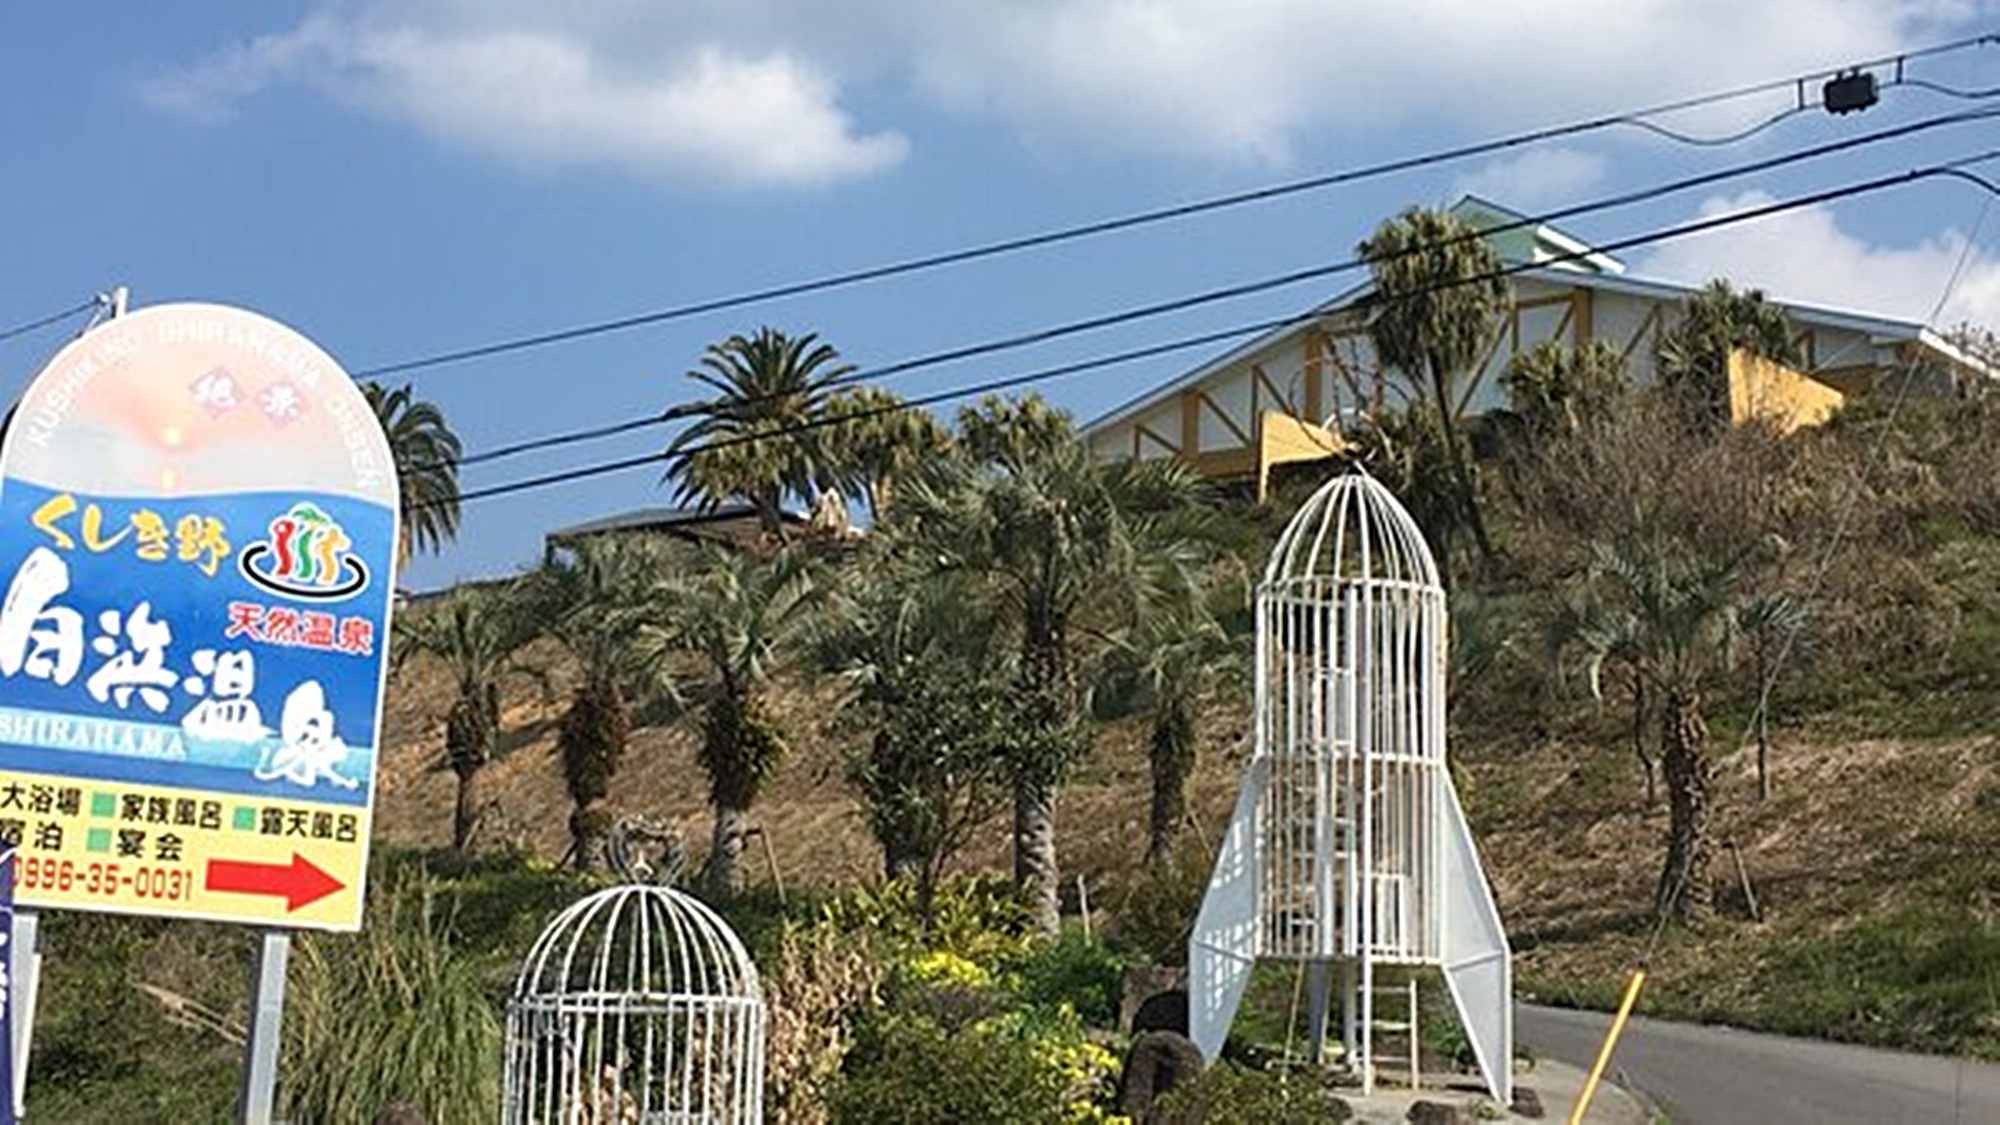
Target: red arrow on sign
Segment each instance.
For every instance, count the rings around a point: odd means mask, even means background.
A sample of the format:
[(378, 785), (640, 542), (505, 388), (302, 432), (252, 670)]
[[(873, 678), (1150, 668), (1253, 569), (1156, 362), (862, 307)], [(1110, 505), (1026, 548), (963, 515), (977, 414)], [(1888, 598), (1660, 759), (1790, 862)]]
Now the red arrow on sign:
[(291, 912), (342, 889), (344, 884), (295, 852), (289, 865), (215, 859), (208, 860), (205, 876), (205, 890), (215, 892), (281, 896), (287, 900), (287, 911)]

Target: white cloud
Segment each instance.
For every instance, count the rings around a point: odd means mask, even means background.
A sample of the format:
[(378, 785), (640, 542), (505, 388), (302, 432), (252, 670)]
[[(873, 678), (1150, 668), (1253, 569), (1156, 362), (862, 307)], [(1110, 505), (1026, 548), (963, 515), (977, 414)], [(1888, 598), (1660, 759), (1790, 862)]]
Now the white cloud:
[(1601, 181), (1606, 169), (1606, 161), (1597, 155), (1570, 148), (1533, 149), (1517, 157), (1497, 161), (1457, 180), (1454, 194), (1473, 194), (1512, 208), (1532, 211), (1575, 201), (1581, 194)]
[[(1072, 0), (1047, 6), (992, 0), (942, 0), (912, 8), (914, 63), (921, 85), (947, 104), (1000, 115), (1035, 137), (1082, 137), (1095, 145), (1282, 163), (1302, 137), (1318, 131), (1383, 131), (1436, 120), (1488, 131), (1663, 100), (1893, 51), (1969, 14), (1959, 5), (1899, 0), (1542, 0), (1533, 4), (1498, 4), (1485, 0), (1391, 0), (1335, 4), (1320, 0)], [(1769, 112), (1761, 106), (1737, 111), (1744, 117)]]
[[(1482, 0), (854, 0), (673, 0), (319, 0), (325, 6), (293, 31), (230, 47), (152, 84), (155, 105), (213, 117), (274, 82), (307, 82), (455, 141), (535, 163), (591, 163), (750, 182), (818, 182), (887, 168), (904, 156), (906, 141), (889, 127), (864, 132), (846, 107), (864, 90), (871, 105), (904, 112), (910, 95), (965, 116), (996, 119), (1036, 145), (1282, 165), (1307, 138), (1436, 126), (1482, 132), (1556, 121), (1882, 55), (1962, 29), (1986, 17), (1993, 0), (1545, 0), (1529, 5)], [(1761, 104), (1669, 125), (1726, 128), (1770, 111)]]
[(838, 105), (836, 86), (807, 62), (780, 50), (740, 54), (712, 44), (654, 57), (647, 66), (623, 66), (590, 42), (542, 29), (434, 31), (410, 25), (345, 23), (315, 16), (295, 31), (224, 50), (202, 64), (162, 77), (148, 86), (144, 95), (156, 106), (208, 119), (224, 116), (242, 99), (278, 81), (304, 81), (437, 136), (533, 167), (610, 166), (661, 179), (732, 186), (811, 185), (877, 172), (903, 160), (908, 143), (894, 131), (861, 135)]
[[(1634, 269), (1641, 275), (1698, 284), (1716, 278), (1763, 289), (1777, 298), (1948, 326), (1967, 320), (2000, 326), (2000, 261), (1976, 246), (1967, 250), (1967, 235), (1954, 229), (1909, 246), (1876, 246), (1842, 229), (1832, 208), (1818, 204), (1661, 244)], [(1701, 207), (1703, 217), (1724, 215), (1770, 204), (1773, 197), (1758, 191), (1709, 199)], [(1941, 310), (1933, 317), (1962, 258), (1965, 265)]]

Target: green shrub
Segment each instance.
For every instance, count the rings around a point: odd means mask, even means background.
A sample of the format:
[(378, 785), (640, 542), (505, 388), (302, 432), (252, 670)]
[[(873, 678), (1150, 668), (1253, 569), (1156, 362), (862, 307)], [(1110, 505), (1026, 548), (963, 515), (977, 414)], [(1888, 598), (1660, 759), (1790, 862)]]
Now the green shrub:
[(1287, 1071), (1249, 1069), (1226, 1061), (1207, 1068), (1197, 1079), (1178, 1085), (1163, 1098), (1159, 1106), (1165, 1125), (1228, 1125), (1255, 1122), (1259, 1125), (1312, 1125), (1349, 1120), (1352, 1110), (1336, 1095), (1331, 1072), (1313, 1066)]
[(929, 1125), (943, 1121), (967, 1125), (1089, 1125), (1111, 1121), (1103, 1107), (1113, 1092), (1116, 1061), (1106, 1049), (1089, 1041), (1073, 1016), (1016, 1011), (981, 1019), (953, 1029), (922, 1013), (882, 1011), (864, 1021), (831, 1099), (832, 1121), (844, 1125)]
[(1130, 884), (1118, 901), (1110, 940), (1115, 948), (1135, 959), (1166, 966), (1185, 966), (1189, 935), (1206, 886), (1208, 870), (1202, 863), (1184, 861), (1166, 865), (1150, 865)]
[(377, 885), (364, 931), (352, 936), (310, 935), (298, 939), (285, 1029), (287, 1041), (282, 1089), (292, 1120), (303, 1125), (367, 1121), (391, 1101), (404, 1101), (420, 1108), (434, 1125), (470, 1125), (492, 1121), (500, 1103), (501, 1033), (495, 1005), (482, 991), (476, 971), (452, 947), (444, 921), (435, 914), (431, 880), (417, 871)]
[(869, 1021), (831, 1098), (832, 1120), (843, 1125), (930, 1125), (941, 1121), (974, 1125), (1059, 1125), (1062, 1121), (1063, 1077), (1041, 1063), (1028, 1041), (991, 1031), (954, 1032), (923, 1016), (885, 1014)]
[(890, 943), (914, 949), (948, 951), (977, 964), (991, 966), (1014, 959), (1026, 953), (1036, 939), (1028, 915), (1011, 881), (996, 877), (950, 879), (937, 887), (927, 918), (920, 908), (917, 889), (912, 881), (900, 880), (863, 887), (826, 903), (821, 911), (825, 922), (849, 932), (868, 931)]
[(1015, 999), (1019, 1005), (1057, 1010), (1067, 1006), (1087, 1025), (1109, 1027), (1116, 1023), (1121, 976), (1126, 962), (1105, 943), (1073, 930), (1065, 932), (1055, 940), (1038, 946), (1012, 966)]

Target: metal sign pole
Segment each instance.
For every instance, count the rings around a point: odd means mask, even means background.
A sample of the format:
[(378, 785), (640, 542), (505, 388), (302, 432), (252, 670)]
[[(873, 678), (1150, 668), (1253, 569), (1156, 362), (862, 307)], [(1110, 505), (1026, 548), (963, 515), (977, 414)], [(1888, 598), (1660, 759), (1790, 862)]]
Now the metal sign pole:
[(287, 929), (266, 929), (256, 957), (256, 967), (250, 976), (250, 1041), (244, 1045), (244, 1086), (236, 1107), (241, 1125), (271, 1125), (270, 1107), (278, 1089), (278, 1046), (284, 1035), (284, 970), (292, 958), (292, 932)]
[(32, 978), (35, 966), (36, 919), (33, 911), (14, 911), (13, 892), (16, 853), (10, 849), (0, 853), (0, 940), (5, 940), (8, 952), (4, 983), (0, 983), (0, 1030), (0, 1037), (5, 1039), (4, 1053), (0, 1053), (0, 1113), (0, 1125), (12, 1125), (24, 1111), (26, 1065), (33, 1010), (17, 1019), (17, 1007), (32, 994)]
[(263, 930), (258, 960), (252, 976), (252, 1017), (246, 1049), (246, 1062), (239, 1104), (239, 1121), (244, 1125), (269, 1125), (273, 1120), (273, 1109), (282, 1031), (282, 1021), (291, 936), (289, 930)]

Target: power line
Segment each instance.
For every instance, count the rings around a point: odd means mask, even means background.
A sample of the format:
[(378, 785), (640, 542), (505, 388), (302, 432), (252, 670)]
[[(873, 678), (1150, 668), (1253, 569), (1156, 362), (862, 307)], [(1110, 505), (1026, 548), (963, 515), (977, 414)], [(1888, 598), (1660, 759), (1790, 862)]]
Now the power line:
[[(1313, 267), (974, 344), (948, 349), (848, 374), (828, 382), (831, 388), (886, 378), (962, 360), (980, 357), (1281, 288), (1367, 267), (1368, 260), (1358, 256), (1323, 266)], [(1707, 172), (1510, 221), (1448, 240), (1447, 245), (1545, 225), (1592, 213), (1614, 209), (1744, 176), (1948, 126), (2000, 117), (2000, 109), (1980, 109), (1949, 114)], [(464, 457), (454, 462), (436, 462), (413, 468), (433, 469), (452, 464), (463, 467), (527, 453), (610, 437), (696, 416), (706, 404), (699, 401), (609, 424), (523, 441)], [(736, 405), (765, 401), (773, 396), (755, 396)], [(1409, 253), (1427, 252), (1430, 247), (1415, 247)]]
[[(357, 371), (355, 378), (376, 378), (565, 342), (1034, 249), (1484, 155), (1619, 126), (1642, 128), (1678, 142), (1701, 144), (1730, 143), (1729, 139), (1704, 140), (1679, 134), (1646, 119), (1789, 88), (1802, 89), (1808, 82), (1858, 69), (1872, 69), (2000, 42), (2000, 35), (1983, 34), (1833, 69), (1824, 69), (1674, 101), (1632, 111), (1578, 121), (1327, 174), (908, 259), (582, 325), (427, 355)], [(1804, 98), (1799, 105), (1750, 130), (1747, 137), (1803, 110)]]
[(94, 297), (92, 299), (77, 305), (19, 325), (0, 332), (0, 341), (5, 341), (47, 327), (57, 324), (96, 307), (101, 303), (102, 298)]
[[(1598, 247), (1562, 253), (1540, 262), (1526, 262), (1403, 294), (1406, 300), (1448, 288), (1513, 276), (1599, 253), (1685, 237), (1810, 206), (1939, 177), (1962, 179), (2000, 196), (2000, 188), (1964, 167), (2000, 157), (2000, 150), (1989, 150), (1978, 155), (1839, 187), (1732, 213), (1704, 218), (1611, 242)], [(833, 418), (823, 418), (764, 433), (718, 438), (686, 452), (697, 452), (793, 436), (827, 426), (849, 424), (866, 418), (925, 407), (974, 394), (992, 393), (1066, 375), (1266, 331), (1313, 319), (1318, 311), (1294, 315), (969, 386), (945, 390), (899, 403)], [(457, 501), (469, 502), (627, 470), (668, 460), (679, 453), (661, 451), (462, 492)], [(433, 502), (412, 506), (419, 510), (441, 505)]]

